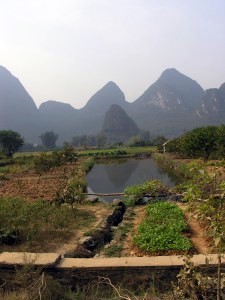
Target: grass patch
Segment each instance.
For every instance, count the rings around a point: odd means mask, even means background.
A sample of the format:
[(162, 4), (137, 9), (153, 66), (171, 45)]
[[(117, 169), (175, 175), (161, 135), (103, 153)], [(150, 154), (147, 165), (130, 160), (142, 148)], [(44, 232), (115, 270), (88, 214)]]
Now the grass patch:
[(86, 174), (87, 173), (93, 168), (93, 167), (95, 163), (95, 161), (93, 157), (91, 157), (89, 158), (82, 163), (82, 168)]
[(0, 167), (0, 174), (4, 174), (3, 175), (10, 173), (10, 167), (8, 166), (4, 166)]
[(96, 218), (90, 213), (81, 209), (76, 211), (76, 215), (69, 206), (60, 206), (52, 205), (48, 202), (39, 200), (34, 202), (28, 202), (22, 199), (10, 198), (0, 198), (0, 249), (12, 246), (24, 245), (24, 247), (28, 247), (29, 251), (41, 250), (43, 251), (48, 249), (48, 245), (58, 244), (72, 236), (74, 230), (90, 224)]
[(120, 241), (124, 241), (124, 240), (127, 236), (129, 232), (133, 229), (134, 225), (134, 224), (130, 222), (128, 223), (129, 222), (125, 222), (121, 224), (118, 229), (118, 233)]
[(100, 149), (92, 149), (82, 150), (78, 152), (78, 155), (81, 156), (87, 156), (104, 157), (108, 157), (127, 156), (131, 156), (136, 154), (145, 153), (151, 153), (156, 152), (157, 148), (158, 147), (152, 146), (148, 146), (150, 147), (124, 147), (120, 148)]
[(110, 245), (109, 247), (104, 249), (104, 254), (109, 257), (119, 257), (121, 256), (121, 252), (123, 249), (124, 248), (120, 245)]
[(165, 202), (158, 202), (158, 203), (147, 205), (147, 215), (143, 222), (140, 225), (138, 229), (138, 235), (134, 236), (134, 243), (143, 250), (151, 252), (163, 251), (174, 250), (186, 251), (190, 250), (192, 246), (190, 242), (187, 238), (182, 235), (182, 232), (187, 231), (188, 227), (183, 217), (183, 214), (180, 208), (173, 204)]

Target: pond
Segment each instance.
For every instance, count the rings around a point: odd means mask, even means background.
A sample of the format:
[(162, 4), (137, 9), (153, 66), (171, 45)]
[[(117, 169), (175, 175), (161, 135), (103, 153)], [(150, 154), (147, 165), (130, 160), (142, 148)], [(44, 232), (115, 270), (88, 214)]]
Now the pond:
[[(126, 187), (136, 184), (140, 184), (147, 180), (156, 179), (161, 180), (165, 184), (170, 187), (174, 186), (177, 182), (175, 178), (160, 167), (154, 159), (148, 158), (150, 159), (135, 159), (119, 160), (102, 163), (96, 163), (92, 169), (87, 175), (88, 191), (90, 193), (101, 193), (105, 194), (109, 193), (122, 193)], [(112, 196), (114, 197), (109, 196), (102, 199), (106, 202), (110, 202), (114, 199), (119, 197)]]

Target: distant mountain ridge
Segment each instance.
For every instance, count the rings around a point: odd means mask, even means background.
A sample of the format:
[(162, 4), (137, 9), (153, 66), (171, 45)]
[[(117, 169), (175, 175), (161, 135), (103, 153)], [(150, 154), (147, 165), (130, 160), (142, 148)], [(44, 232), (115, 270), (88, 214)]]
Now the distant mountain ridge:
[(5, 129), (11, 129), (20, 132), (25, 138), (27, 142), (40, 143), (39, 135), (45, 131), (52, 130), (59, 134), (60, 142), (66, 141), (70, 142), (73, 136), (83, 134), (95, 134), (101, 131), (107, 119), (106, 114), (112, 105), (117, 105), (118, 113), (122, 110), (128, 118), (132, 118), (137, 127), (142, 129), (149, 130), (152, 135), (164, 135), (168, 137), (175, 136), (195, 127), (208, 124), (220, 124), (224, 122), (225, 112), (225, 83), (218, 89), (211, 89), (204, 91), (198, 83), (175, 69), (169, 69), (165, 70), (156, 82), (151, 85), (138, 99), (131, 103), (126, 101), (124, 94), (118, 86), (113, 82), (109, 82), (93, 95), (84, 107), (80, 109), (75, 109), (71, 105), (52, 100), (42, 103), (38, 110), (33, 100), (17, 78), (12, 75), (6, 68), (0, 66), (0, 130)]
[(137, 105), (141, 105), (145, 107), (150, 106), (154, 106), (167, 111), (172, 109), (176, 109), (182, 105), (186, 110), (196, 105), (196, 104), (204, 94), (204, 91), (199, 84), (195, 81), (184, 75), (176, 70), (177, 69), (172, 68), (164, 71), (157, 81), (150, 86), (134, 103)]
[(137, 100), (132, 103), (128, 109), (128, 112), (132, 118), (136, 121), (139, 127), (152, 131), (152, 127), (157, 133), (168, 136), (176, 135), (182, 133), (182, 130), (190, 129), (195, 122), (195, 117), (194, 112), (200, 104), (200, 101), (204, 94), (204, 91), (197, 82), (184, 75), (175, 69), (167, 69), (162, 74), (157, 81), (150, 86)]
[(20, 132), (29, 139), (32, 139), (33, 136), (37, 134), (38, 128), (38, 110), (33, 99), (31, 97), (17, 78), (12, 75), (6, 68), (0, 66), (0, 129), (7, 129), (16, 130)]

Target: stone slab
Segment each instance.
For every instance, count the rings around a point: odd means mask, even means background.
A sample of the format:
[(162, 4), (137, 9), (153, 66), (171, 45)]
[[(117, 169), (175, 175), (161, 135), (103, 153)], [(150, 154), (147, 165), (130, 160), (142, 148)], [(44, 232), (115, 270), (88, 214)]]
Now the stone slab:
[[(92, 268), (96, 269), (107, 268), (116, 268), (143, 267), (160, 268), (158, 269), (165, 268), (175, 268), (184, 265), (185, 256), (157, 256), (153, 257), (132, 257), (110, 258), (91, 258), (87, 259), (77, 258), (63, 258), (56, 267), (59, 268)], [(215, 265), (218, 263), (218, 259), (217, 254), (206, 255), (201, 254), (195, 255), (190, 260), (196, 265), (205, 265), (207, 260), (209, 265)], [(222, 264), (225, 264), (225, 255), (223, 255), (221, 260)]]
[[(191, 259), (191, 260), (196, 266), (199, 265), (206, 265), (204, 264), (214, 265), (218, 264), (218, 255), (216, 254), (206, 254), (208, 255), (202, 254), (193, 255), (193, 256)], [(184, 256), (170, 256), (172, 263), (175, 266), (182, 266), (184, 263), (184, 259), (186, 259), (186, 257)], [(222, 255), (221, 259), (221, 263), (224, 264), (225, 264), (225, 255)]]
[(166, 267), (170, 268), (173, 267), (172, 261), (171, 260), (169, 256), (157, 256), (153, 257), (132, 257), (110, 258), (91, 258), (87, 259), (73, 258), (63, 258), (58, 265), (57, 268), (96, 268), (116, 268), (143, 267), (148, 267), (157, 268)]
[[(88, 268), (86, 269), (127, 268), (143, 268), (162, 269), (177, 268), (183, 265), (184, 263), (185, 256), (165, 256), (143, 257), (131, 257), (109, 258), (62, 258), (60, 254), (54, 253), (39, 253), (17, 252), (2, 252), (0, 255), (0, 267), (5, 268), (13, 268), (17, 265), (31, 264), (35, 266), (42, 266), (45, 268), (55, 267), (61, 269), (83, 269)], [(207, 261), (209, 265), (217, 265), (218, 261), (218, 254), (210, 254), (206, 255), (200, 254), (198, 255), (194, 255), (190, 260), (196, 265), (205, 265)], [(222, 255), (221, 263), (225, 266), (225, 254)]]
[(0, 267), (5, 267), (12, 268), (16, 265), (22, 265), (31, 264), (35, 266), (42, 266), (46, 268), (52, 267), (57, 265), (61, 259), (61, 255), (56, 253), (38, 253), (18, 252), (2, 252), (0, 255)]

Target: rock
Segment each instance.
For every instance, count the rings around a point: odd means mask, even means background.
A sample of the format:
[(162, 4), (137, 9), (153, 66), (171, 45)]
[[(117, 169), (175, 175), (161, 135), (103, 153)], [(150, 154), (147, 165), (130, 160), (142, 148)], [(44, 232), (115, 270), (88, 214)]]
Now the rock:
[(112, 231), (114, 231), (119, 227), (117, 226), (112, 226), (110, 227)]
[(0, 255), (0, 267), (5, 268), (13, 268), (16, 266), (30, 264), (28, 265), (32, 264), (36, 266), (42, 266), (45, 268), (51, 268), (56, 265), (58, 264), (61, 259), (61, 255), (56, 253), (38, 253), (18, 252), (2, 252)]
[(86, 249), (81, 245), (79, 245), (76, 249), (76, 250), (71, 253), (64, 254), (67, 259), (68, 257), (75, 258), (92, 258), (94, 255), (90, 250)]
[(87, 241), (91, 238), (91, 234), (90, 236), (86, 236), (81, 238), (80, 237), (79, 244), (82, 244)]
[(116, 226), (122, 221), (124, 212), (125, 212), (125, 208), (124, 204), (120, 206), (118, 206), (116, 207), (113, 212), (109, 217), (108, 215), (107, 221), (107, 225), (110, 226)]
[(85, 199), (85, 202), (88, 203), (95, 203), (99, 202), (99, 198), (97, 197), (89, 197)]
[(97, 231), (93, 233), (92, 237), (88, 239), (83, 243), (83, 247), (91, 251), (96, 250), (96, 248), (98, 248), (108, 242), (112, 239), (112, 233), (110, 228), (106, 228), (108, 229), (97, 230)]
[(112, 203), (114, 207), (115, 206), (123, 205), (123, 201), (119, 199), (114, 199)]
[(112, 240), (109, 245), (109, 248), (112, 246), (117, 244), (117, 241), (116, 240)]

